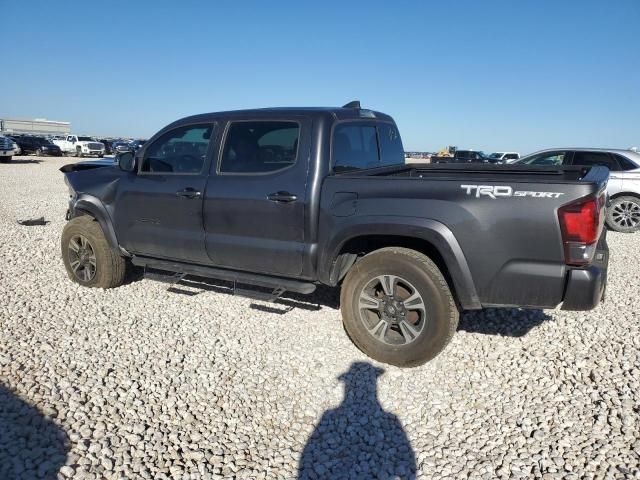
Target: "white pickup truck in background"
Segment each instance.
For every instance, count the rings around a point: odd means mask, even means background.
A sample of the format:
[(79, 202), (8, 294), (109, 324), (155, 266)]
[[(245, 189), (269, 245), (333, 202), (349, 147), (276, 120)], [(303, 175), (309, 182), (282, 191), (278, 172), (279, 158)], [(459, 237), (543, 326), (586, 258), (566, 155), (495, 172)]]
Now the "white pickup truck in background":
[(69, 135), (61, 139), (54, 139), (53, 142), (55, 145), (59, 146), (62, 151), (66, 153), (70, 153), (78, 157), (95, 155), (101, 158), (105, 155), (105, 145), (90, 137), (73, 135)]

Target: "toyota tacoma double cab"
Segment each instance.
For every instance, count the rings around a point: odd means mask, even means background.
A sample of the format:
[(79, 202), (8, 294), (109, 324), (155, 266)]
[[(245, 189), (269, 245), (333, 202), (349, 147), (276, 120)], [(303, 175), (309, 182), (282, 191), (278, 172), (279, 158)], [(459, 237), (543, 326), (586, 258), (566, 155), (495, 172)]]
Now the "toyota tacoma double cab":
[(608, 170), (600, 166), (568, 166), (548, 167), (477, 164), (405, 165), (401, 137), (391, 116), (350, 103), (340, 108), (274, 108), (204, 114), (183, 118), (162, 129), (135, 153), (119, 153), (116, 163), (96, 161), (68, 165), (62, 168), (70, 193), (67, 223), (61, 235), (61, 253), (69, 278), (83, 286), (106, 288), (122, 286), (128, 263), (177, 276), (194, 275), (232, 281), (240, 293), (260, 292), (273, 299), (286, 291), (311, 294), (318, 284), (341, 288), (340, 304), (345, 330), (357, 347), (376, 360), (400, 366), (416, 366), (431, 359), (444, 349), (456, 330), (460, 311), (502, 306), (589, 310), (600, 303), (606, 286), (608, 254), (604, 228)]

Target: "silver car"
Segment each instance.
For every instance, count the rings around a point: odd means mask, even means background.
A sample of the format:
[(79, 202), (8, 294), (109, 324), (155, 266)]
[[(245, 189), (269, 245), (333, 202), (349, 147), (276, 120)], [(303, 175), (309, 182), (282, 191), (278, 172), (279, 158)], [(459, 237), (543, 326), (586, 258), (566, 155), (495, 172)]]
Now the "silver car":
[(512, 164), (541, 165), (603, 165), (608, 167), (610, 171), (610, 178), (607, 189), (611, 203), (607, 211), (606, 223), (612, 230), (628, 233), (640, 229), (640, 153), (629, 150), (617, 149), (563, 148), (555, 148), (539, 151), (522, 158)]

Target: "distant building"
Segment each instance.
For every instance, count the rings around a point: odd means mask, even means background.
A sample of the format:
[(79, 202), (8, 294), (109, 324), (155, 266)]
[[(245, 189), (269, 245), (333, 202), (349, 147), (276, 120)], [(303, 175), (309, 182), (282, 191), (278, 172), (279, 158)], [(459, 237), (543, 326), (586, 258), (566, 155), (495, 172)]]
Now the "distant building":
[(22, 134), (45, 135), (68, 135), (71, 131), (70, 122), (52, 121), (44, 119), (22, 120), (18, 119), (0, 118), (0, 134)]

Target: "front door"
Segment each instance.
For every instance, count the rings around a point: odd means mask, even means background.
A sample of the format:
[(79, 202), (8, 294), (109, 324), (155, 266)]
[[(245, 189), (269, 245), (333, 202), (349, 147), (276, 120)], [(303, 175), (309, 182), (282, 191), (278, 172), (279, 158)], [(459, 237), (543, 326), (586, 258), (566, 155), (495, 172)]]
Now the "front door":
[(198, 263), (209, 263), (205, 248), (203, 222), (203, 199), (207, 181), (210, 153), (210, 141), (214, 127), (211, 123), (182, 126), (168, 131), (149, 144), (139, 159), (138, 173), (127, 176), (127, 185), (121, 188), (116, 211), (116, 229), (123, 237), (118, 240), (127, 250), (138, 255)]
[(305, 238), (305, 221), (306, 188), (309, 163), (310, 135), (310, 121), (305, 118), (271, 119), (230, 122), (227, 127), (223, 146), (206, 190), (204, 212), (207, 253), (213, 263), (218, 266), (242, 270), (287, 276), (296, 276), (301, 273)]

